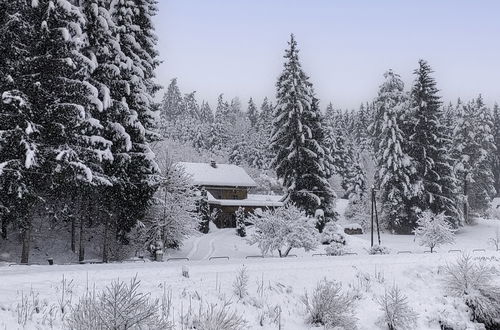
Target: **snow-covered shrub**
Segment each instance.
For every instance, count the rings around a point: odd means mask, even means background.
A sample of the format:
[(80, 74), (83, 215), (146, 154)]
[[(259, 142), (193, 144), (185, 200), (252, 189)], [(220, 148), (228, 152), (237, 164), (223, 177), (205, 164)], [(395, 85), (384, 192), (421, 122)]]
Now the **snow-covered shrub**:
[(360, 200), (356, 199), (354, 200), (350, 200), (346, 208), (344, 215), (346, 219), (350, 222), (359, 224), (362, 228), (364, 232), (365, 231), (370, 228), (370, 205), (368, 199), (368, 194)]
[(245, 221), (246, 215), (245, 217), (245, 212), (244, 208), (240, 207), (239, 207), (235, 214), (236, 216), (236, 231), (237, 235), (241, 237), (245, 237), (246, 235), (246, 228)]
[(354, 298), (348, 294), (342, 292), (341, 284), (335, 281), (329, 281), (325, 279), (318, 283), (311, 296), (306, 293), (301, 299), (305, 306), (307, 315), (306, 323), (313, 325), (322, 325), (328, 328), (351, 329), (356, 329), (356, 319), (354, 315)]
[(424, 211), (417, 220), (417, 227), (414, 232), (421, 246), (429, 247), (431, 252), (433, 252), (435, 247), (440, 246), (438, 245), (453, 243), (455, 238), (455, 231), (447, 220), (447, 216), (443, 213), (437, 214), (437, 215), (430, 211)]
[(129, 285), (122, 281), (114, 281), (101, 292), (97, 294), (94, 292), (87, 291), (74, 307), (66, 320), (66, 324), (69, 329), (88, 330), (97, 329), (173, 329), (172, 323), (162, 317), (158, 307), (160, 304), (158, 299), (154, 300), (150, 298), (149, 294), (139, 292), (140, 281), (133, 277)]
[(489, 238), (489, 243), (495, 247), (496, 251), (499, 251), (500, 249), (500, 225), (497, 225), (494, 236)]
[(257, 244), (263, 255), (274, 251), (278, 251), (280, 257), (287, 257), (292, 248), (303, 248), (307, 251), (313, 250), (317, 245), (317, 231), (314, 225), (314, 220), (306, 216), (305, 213), (292, 204), (272, 210), (264, 210), (258, 215), (255, 214), (251, 216), (250, 222), (254, 223), (254, 230), (247, 240), (250, 245)]
[(404, 330), (406, 329), (411, 330), (415, 328), (417, 320), (417, 315), (413, 309), (409, 305), (407, 296), (403, 294), (399, 288), (395, 285), (389, 289), (385, 291), (384, 295), (377, 299), (380, 308), (384, 313), (380, 320), (380, 324), (386, 324), (389, 330)]
[(196, 189), (192, 184), (192, 180), (183, 167), (174, 163), (169, 155), (159, 157), (158, 163), (161, 169), (162, 177), (150, 211), (143, 223), (144, 246), (148, 247), (158, 241), (162, 241), (164, 248), (177, 248), (181, 246), (184, 239), (195, 232), (199, 224), (199, 213), (195, 212), (196, 210), (199, 197)]
[(381, 255), (390, 254), (390, 250), (387, 247), (374, 244), (368, 251), (368, 253), (371, 255)]
[(210, 304), (204, 308), (200, 308), (198, 315), (195, 315), (193, 322), (193, 329), (208, 330), (236, 330), (245, 329), (247, 322), (234, 310), (230, 310), (231, 302), (225, 301), (220, 304)]
[(321, 209), (317, 209), (315, 212), (314, 218), (316, 219), (316, 228), (318, 229), (319, 233), (322, 233), (326, 225), (330, 219), (326, 218), (325, 217), (324, 211)]
[(474, 262), (470, 255), (462, 255), (455, 264), (445, 266), (445, 274), (444, 281), (447, 292), (451, 295), (457, 297), (462, 298), (464, 302), (470, 309), (471, 319), (477, 322), (484, 323), (487, 329), (500, 329), (500, 286), (492, 281), (497, 277), (495, 271), (485, 265)]
[(247, 269), (244, 265), (238, 272), (236, 277), (233, 283), (233, 291), (236, 296), (240, 299), (242, 299), (246, 296), (248, 295), (248, 285), (249, 277), (247, 271)]
[(330, 243), (335, 242), (344, 245), (346, 245), (346, 237), (344, 233), (342, 232), (342, 228), (337, 224), (332, 222), (328, 222), (330, 223), (327, 223), (322, 232), (320, 238), (320, 242), (325, 245), (329, 245)]
[(326, 247), (325, 252), (327, 255), (332, 256), (339, 256), (343, 255), (346, 251), (345, 252), (345, 247), (343, 244), (335, 242), (331, 242), (329, 246)]

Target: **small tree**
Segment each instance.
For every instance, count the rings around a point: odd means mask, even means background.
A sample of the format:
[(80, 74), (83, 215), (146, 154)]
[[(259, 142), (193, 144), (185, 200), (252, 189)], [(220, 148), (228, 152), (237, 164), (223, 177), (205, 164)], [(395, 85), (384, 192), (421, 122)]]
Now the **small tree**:
[(495, 246), (496, 251), (499, 251), (500, 243), (500, 226), (497, 225), (497, 227), (495, 231), (495, 235), (492, 237), (490, 237), (489, 242), (491, 245)]
[(306, 216), (305, 213), (292, 204), (273, 210), (267, 210), (262, 212), (258, 215), (252, 215), (252, 221), (256, 229), (249, 238), (249, 245), (258, 244), (263, 255), (273, 251), (277, 250), (280, 257), (287, 257), (292, 248), (303, 248), (307, 251), (314, 249), (318, 245), (317, 235), (317, 231), (314, 224), (314, 220)]
[(244, 208), (241, 207), (240, 206), (236, 212), (236, 229), (237, 235), (241, 237), (245, 237), (246, 235), (246, 228), (245, 221), (246, 215), (245, 217), (245, 212)]
[(419, 240), (419, 244), (422, 246), (426, 246), (430, 248), (431, 253), (433, 252), (435, 247), (444, 244), (453, 243), (455, 236), (454, 234), (455, 230), (451, 226), (444, 212), (437, 215), (430, 211), (424, 211), (417, 220), (418, 227), (414, 230), (415, 235)]
[(208, 202), (207, 192), (203, 187), (200, 193), (201, 197), (197, 203), (197, 208), (200, 215), (199, 231), (205, 234), (209, 233), (210, 212), (210, 208)]
[(380, 322), (386, 324), (390, 330), (395, 330), (414, 329), (416, 325), (417, 315), (413, 309), (408, 304), (408, 299), (395, 284), (393, 287), (385, 291), (384, 295), (377, 299), (380, 308), (384, 313)]
[(249, 278), (248, 274), (247, 269), (244, 265), (238, 272), (234, 282), (233, 283), (233, 291), (236, 296), (241, 300), (242, 299), (246, 296), (248, 295), (248, 284)]

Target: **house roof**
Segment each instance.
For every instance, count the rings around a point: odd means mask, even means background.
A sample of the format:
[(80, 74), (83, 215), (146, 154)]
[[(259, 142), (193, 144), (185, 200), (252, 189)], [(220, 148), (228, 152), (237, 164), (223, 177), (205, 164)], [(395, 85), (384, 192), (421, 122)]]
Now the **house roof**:
[(209, 204), (224, 206), (231, 206), (266, 207), (280, 207), (284, 205), (283, 201), (284, 197), (279, 195), (268, 195), (248, 194), (246, 199), (239, 200), (235, 199), (217, 199), (208, 191), (207, 194)]
[(256, 185), (255, 181), (248, 175), (244, 169), (236, 165), (228, 164), (216, 164), (215, 168), (209, 163), (199, 163), (179, 162), (178, 164), (183, 167), (188, 175), (190, 175), (195, 185), (204, 186), (219, 186), (242, 187), (255, 187)]

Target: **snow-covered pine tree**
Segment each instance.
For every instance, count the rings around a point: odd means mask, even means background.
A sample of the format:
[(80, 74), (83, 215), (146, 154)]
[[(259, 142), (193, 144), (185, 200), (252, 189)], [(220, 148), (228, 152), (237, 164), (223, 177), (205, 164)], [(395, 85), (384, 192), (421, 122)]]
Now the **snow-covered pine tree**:
[(491, 155), (495, 155), (494, 137), (492, 133), (494, 126), (490, 111), (485, 106), (480, 96), (479, 98), (464, 104), (459, 100), (456, 113), (457, 120), (453, 132), (453, 152), (455, 160), (455, 169), (464, 198), (463, 205), (463, 215), (466, 222), (470, 221), (469, 213), (482, 213), (486, 211), (489, 206), (491, 199), (495, 196), (494, 183), (494, 177), (491, 165)]
[(269, 101), (267, 97), (265, 97), (261, 106), (259, 114), (258, 123), (258, 128), (259, 132), (267, 137), (271, 136), (273, 116), (273, 111), (274, 107), (273, 106)]
[(208, 202), (207, 192), (203, 187), (200, 191), (200, 197), (198, 200), (197, 205), (197, 209), (200, 216), (199, 231), (205, 234), (209, 233), (209, 224), (211, 216), (209, 203)]
[(187, 119), (192, 121), (195, 120), (199, 119), (200, 115), (200, 107), (196, 99), (195, 95), (196, 91), (187, 94), (185, 94), (183, 102), (184, 109), (183, 112), (183, 117), (187, 117)]
[(1, 222), (0, 233), (2, 238), (7, 238), (7, 232), (10, 225), (20, 230), (23, 237), (29, 241), (30, 217), (39, 194), (41, 187), (37, 183), (44, 184), (36, 172), (43, 160), (43, 156), (39, 152), (39, 131), (42, 127), (34, 121), (38, 119), (35, 115), (34, 109), (25, 91), (32, 87), (33, 82), (25, 78), (30, 75), (24, 60), (28, 58), (30, 51), (32, 24), (26, 19), (29, 14), (30, 6), (27, 2), (19, 1), (0, 1), (0, 62), (0, 191), (0, 214)]
[(157, 40), (152, 20), (157, 11), (157, 0), (143, 0), (129, 1), (113, 0), (110, 5), (110, 13), (116, 28), (116, 39), (120, 48), (126, 57), (126, 63), (120, 69), (123, 86), (121, 98), (123, 105), (127, 107), (129, 112), (124, 119), (128, 124), (125, 128), (130, 138), (131, 144), (128, 153), (129, 158), (127, 166), (118, 167), (116, 190), (115, 190), (117, 202), (115, 204), (118, 212), (114, 214), (117, 220), (118, 234), (122, 236), (140, 219), (144, 217), (148, 206), (158, 186), (158, 179), (157, 174), (159, 170), (154, 158), (154, 154), (149, 146), (149, 142), (156, 138), (154, 121), (158, 116), (155, 112), (153, 97), (160, 87), (154, 81), (155, 75), (154, 70), (159, 64), (158, 53), (156, 49)]
[(384, 74), (385, 80), (380, 87), (375, 103), (376, 111), (380, 116), (375, 117), (382, 122), (373, 124), (378, 128), (378, 135), (374, 137), (374, 142), (377, 171), (375, 175), (375, 185), (380, 190), (384, 217), (389, 229), (398, 232), (409, 233), (415, 225), (408, 216), (409, 200), (417, 194), (410, 178), (415, 171), (412, 159), (405, 151), (408, 147), (408, 137), (404, 135), (400, 127), (402, 117), (407, 109), (408, 101), (404, 88), (404, 84), (399, 75), (390, 70)]
[(500, 196), (500, 107), (496, 102), (493, 109), (493, 135), (497, 152), (491, 155), (491, 159), (490, 159), (494, 177), (495, 183), (495, 188), (498, 196)]
[(349, 173), (347, 179), (347, 185), (346, 194), (350, 200), (355, 200), (359, 201), (363, 199), (367, 192), (366, 179), (366, 174), (362, 167), (360, 155), (360, 151), (355, 151), (352, 157), (351, 162), (349, 166)]
[(356, 142), (362, 152), (363, 151), (369, 149), (370, 143), (370, 138), (368, 133), (368, 129), (370, 120), (368, 112), (367, 105), (361, 104), (357, 114), (356, 113), (355, 125), (355, 136)]
[(313, 216), (318, 208), (324, 209), (326, 218), (334, 216), (333, 205), (334, 193), (328, 181), (327, 166), (325, 162), (325, 141), (324, 132), (321, 123), (321, 115), (313, 89), (308, 77), (302, 70), (298, 55), (297, 42), (292, 34), (289, 47), (285, 52), (285, 62), (284, 69), (277, 82), (277, 105), (274, 112), (273, 131), (271, 142), (275, 155), (273, 162), (278, 177), (282, 179), (288, 193), (288, 199), (293, 202), (299, 207), (305, 210), (307, 214)]
[(248, 103), (247, 116), (250, 122), (251, 128), (256, 127), (259, 116), (259, 114), (254, 102), (252, 98), (250, 98)]
[(478, 156), (475, 160), (476, 164), (472, 170), (472, 181), (470, 184), (470, 193), (468, 193), (468, 200), (472, 212), (482, 215), (490, 208), (491, 200), (496, 196), (496, 191), (494, 185), (495, 182), (490, 160), (491, 155), (497, 153), (493, 132), (494, 127), (493, 120), (491, 113), (484, 103), (481, 95), (474, 101), (475, 117), (475, 136), (476, 142), (479, 147)]
[(245, 210), (243, 207), (239, 207), (235, 214), (236, 218), (236, 231), (237, 235), (241, 237), (245, 237), (246, 235), (246, 231), (245, 218), (246, 220)]
[(179, 88), (177, 82), (177, 78), (171, 79), (171, 81), (163, 97), (161, 111), (161, 130), (163, 135), (165, 136), (169, 133), (167, 131), (169, 126), (176, 121), (178, 117), (182, 114), (183, 110), (183, 99)]
[[(457, 188), (452, 163), (450, 156), (451, 140), (447, 134), (448, 130), (442, 125), (441, 121), (443, 117), (440, 99), (434, 78), (432, 76), (433, 71), (426, 61), (420, 59), (419, 68), (414, 71), (416, 78), (411, 93), (411, 109), (412, 121), (411, 125), (404, 125), (409, 128), (402, 131), (410, 138), (409, 149), (404, 151), (415, 161), (416, 174), (416, 183), (421, 185), (421, 194), (414, 200), (413, 207), (416, 212), (430, 210), (437, 214), (444, 212), (454, 228), (458, 227), (460, 220), (456, 204), (456, 198)], [(413, 215), (413, 220), (417, 215)]]
[(202, 103), (200, 109), (200, 115), (199, 117), (201, 122), (204, 123), (212, 123), (214, 120), (214, 116), (211, 109), (209, 104), (207, 103), (209, 102), (202, 101)]
[(227, 101), (224, 100), (224, 95), (220, 94), (218, 97), (217, 105), (215, 113), (215, 121), (220, 122), (220, 123), (227, 122), (229, 121), (230, 111), (230, 107)]

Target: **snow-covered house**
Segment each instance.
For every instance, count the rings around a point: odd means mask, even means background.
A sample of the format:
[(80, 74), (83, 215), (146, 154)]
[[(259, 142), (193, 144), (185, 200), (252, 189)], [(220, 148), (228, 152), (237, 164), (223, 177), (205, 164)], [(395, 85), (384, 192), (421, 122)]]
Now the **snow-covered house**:
[(220, 211), (215, 223), (219, 228), (230, 227), (236, 227), (236, 222), (235, 213), (239, 207), (243, 207), (246, 212), (252, 212), (257, 209), (273, 208), (283, 206), (283, 196), (275, 195), (267, 195), (249, 194), (249, 190), (256, 187), (256, 183), (246, 172), (242, 167), (230, 164), (218, 164), (213, 161), (209, 163), (195, 163), (181, 162), (179, 163), (191, 177), (194, 185), (206, 189), (211, 212), (214, 208)]

